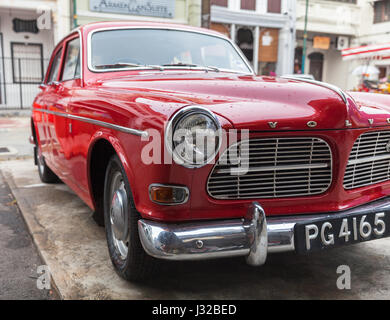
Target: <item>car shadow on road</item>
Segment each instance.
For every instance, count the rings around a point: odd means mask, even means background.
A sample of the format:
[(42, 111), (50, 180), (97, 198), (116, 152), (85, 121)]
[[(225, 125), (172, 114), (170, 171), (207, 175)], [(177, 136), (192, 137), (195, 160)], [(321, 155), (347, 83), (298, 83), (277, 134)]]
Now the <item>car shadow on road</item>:
[[(169, 292), (167, 298), (179, 297), (184, 292), (193, 294), (193, 298), (230, 299), (354, 299), (363, 298), (367, 295), (371, 294), (373, 298), (383, 299), (388, 298), (389, 289), (389, 280), (381, 282), (377, 275), (384, 275), (383, 270), (388, 274), (389, 257), (382, 256), (365, 248), (365, 243), (354, 246), (334, 249), (305, 256), (292, 253), (269, 254), (267, 263), (261, 267), (252, 267), (246, 264), (244, 258), (239, 258), (189, 262), (162, 262), (159, 276), (143, 284), (150, 289), (166, 287)], [(336, 271), (339, 265), (348, 265), (351, 270), (351, 290), (338, 290), (336, 283), (339, 276)]]

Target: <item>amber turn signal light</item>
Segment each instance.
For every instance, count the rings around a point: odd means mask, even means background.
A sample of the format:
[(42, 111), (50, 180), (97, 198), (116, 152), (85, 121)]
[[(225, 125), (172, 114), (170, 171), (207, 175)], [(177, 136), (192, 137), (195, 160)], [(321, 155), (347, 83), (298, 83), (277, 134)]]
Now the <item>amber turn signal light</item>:
[(154, 202), (160, 204), (170, 205), (179, 204), (185, 203), (188, 199), (189, 193), (188, 188), (179, 186), (174, 186), (157, 184), (153, 184), (149, 186), (149, 191), (150, 199)]

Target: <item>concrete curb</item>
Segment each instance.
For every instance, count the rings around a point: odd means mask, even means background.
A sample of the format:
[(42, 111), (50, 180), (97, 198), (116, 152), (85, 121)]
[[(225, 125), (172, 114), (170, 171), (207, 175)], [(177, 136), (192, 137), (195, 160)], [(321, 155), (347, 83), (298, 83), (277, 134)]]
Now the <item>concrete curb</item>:
[(11, 110), (0, 110), (0, 117), (30, 117), (32, 112), (32, 110), (31, 109), (15, 110), (9, 109)]
[(16, 156), (18, 152), (18, 150), (16, 148), (7, 146), (4, 148), (6, 148), (10, 151), (6, 152), (0, 152), (0, 160), (5, 160), (10, 159)]
[(33, 156), (31, 155), (19, 155), (18, 154), (14, 155), (5, 157), (4, 158), (0, 156), (0, 162), (4, 161), (2, 162), (13, 160), (24, 160), (33, 159)]

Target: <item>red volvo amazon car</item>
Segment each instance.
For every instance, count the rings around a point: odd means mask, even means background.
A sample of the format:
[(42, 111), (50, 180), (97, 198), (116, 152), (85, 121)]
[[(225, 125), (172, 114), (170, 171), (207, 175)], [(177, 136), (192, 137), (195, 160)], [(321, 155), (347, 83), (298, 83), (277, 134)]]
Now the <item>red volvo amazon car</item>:
[(42, 181), (48, 183), (63, 180), (93, 210), (95, 220), (105, 227), (110, 256), (116, 271), (127, 280), (140, 280), (149, 275), (157, 265), (158, 259), (187, 260), (242, 256), (252, 265), (264, 265), (268, 253), (291, 251), (304, 254), (337, 246), (351, 244), (390, 236), (390, 97), (365, 93), (346, 93), (336, 87), (316, 81), (256, 76), (242, 53), (227, 37), (213, 31), (190, 27), (155, 23), (123, 23), (104, 22), (80, 27), (60, 42), (54, 50), (44, 82), (33, 104), (31, 141), (35, 144), (35, 160)]

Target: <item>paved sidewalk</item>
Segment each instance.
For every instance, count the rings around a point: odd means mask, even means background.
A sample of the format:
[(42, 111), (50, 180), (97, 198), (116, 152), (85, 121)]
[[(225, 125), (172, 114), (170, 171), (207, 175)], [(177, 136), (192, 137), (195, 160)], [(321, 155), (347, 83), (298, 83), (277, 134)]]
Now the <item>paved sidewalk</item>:
[(11, 194), (10, 190), (4, 181), (0, 171), (0, 270), (0, 300), (5, 299), (54, 299), (57, 295), (51, 291), (38, 289), (36, 284), (38, 275), (37, 272), (37, 267), (43, 264), (22, 217), (20, 213), (16, 202)]
[[(31, 134), (30, 121), (30, 117), (0, 117), (0, 160), (19, 159), (31, 158), (33, 155), (33, 146), (29, 142), (29, 137)], [(3, 149), (7, 147), (8, 151)]]

